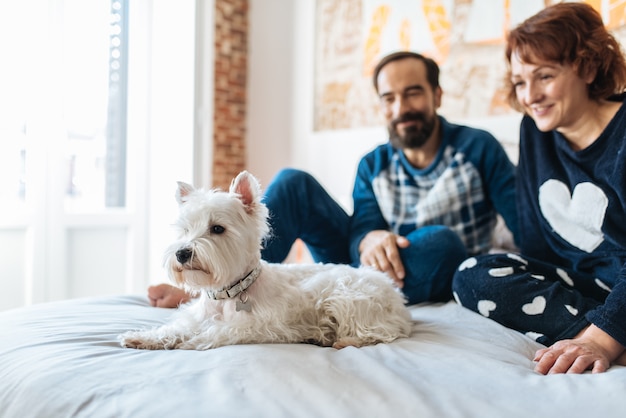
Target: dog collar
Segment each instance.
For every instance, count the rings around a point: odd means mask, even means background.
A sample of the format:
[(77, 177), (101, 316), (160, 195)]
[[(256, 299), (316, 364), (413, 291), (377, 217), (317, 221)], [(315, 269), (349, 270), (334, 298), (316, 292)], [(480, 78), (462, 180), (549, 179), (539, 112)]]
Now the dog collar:
[(211, 290), (206, 291), (208, 297), (214, 300), (221, 300), (235, 297), (249, 288), (259, 276), (261, 271), (261, 263), (257, 267), (250, 272), (242, 279), (229, 286), (228, 288), (224, 288), (220, 290), (215, 291)]

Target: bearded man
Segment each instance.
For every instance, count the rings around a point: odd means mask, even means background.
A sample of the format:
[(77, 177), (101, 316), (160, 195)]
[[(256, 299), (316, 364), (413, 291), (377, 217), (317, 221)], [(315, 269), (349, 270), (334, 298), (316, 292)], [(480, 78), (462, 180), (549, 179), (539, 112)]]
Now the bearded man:
[[(287, 256), (295, 240), (300, 237), (316, 262), (366, 265), (387, 273), (403, 291), (409, 304), (446, 301), (452, 298), (451, 283), (456, 267), (469, 256), (485, 253), (490, 249), (498, 212), (502, 216), (513, 235), (517, 236), (517, 217), (515, 199), (514, 167), (500, 143), (486, 131), (450, 123), (437, 113), (442, 97), (442, 90), (439, 84), (439, 67), (434, 60), (414, 52), (402, 51), (384, 57), (375, 68), (372, 81), (380, 101), (380, 107), (388, 125), (389, 139), (364, 156), (359, 164), (353, 191), (353, 212), (350, 216), (309, 173), (293, 169), (282, 169), (266, 189), (264, 200), (270, 212), (271, 235), (262, 253), (267, 262), (282, 262)], [(166, 285), (160, 285), (149, 288), (150, 297), (154, 306), (174, 306), (186, 296)]]

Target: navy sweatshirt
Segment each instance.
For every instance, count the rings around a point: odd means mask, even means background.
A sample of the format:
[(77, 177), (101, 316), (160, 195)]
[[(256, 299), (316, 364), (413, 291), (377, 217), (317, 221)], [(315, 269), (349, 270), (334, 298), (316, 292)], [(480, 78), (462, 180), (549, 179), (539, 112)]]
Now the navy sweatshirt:
[(522, 119), (520, 137), (520, 157), (517, 180), (518, 199), (517, 203), (520, 222), (520, 236), (519, 243), (522, 254), (589, 275), (601, 286), (612, 290), (604, 303), (586, 315), (587, 319), (626, 347), (626, 108), (623, 104), (619, 111), (593, 144), (581, 151), (573, 151), (564, 137), (556, 131), (546, 132), (539, 131), (530, 117), (526, 116)]

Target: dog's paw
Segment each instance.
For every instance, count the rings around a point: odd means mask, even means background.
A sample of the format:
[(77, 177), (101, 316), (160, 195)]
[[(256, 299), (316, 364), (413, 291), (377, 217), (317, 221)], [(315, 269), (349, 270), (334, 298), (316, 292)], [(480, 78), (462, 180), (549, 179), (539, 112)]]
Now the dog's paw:
[(143, 340), (135, 338), (122, 338), (121, 343), (122, 347), (128, 348), (141, 349), (155, 350), (165, 348), (162, 346), (158, 346), (152, 343), (147, 342)]
[(140, 349), (152, 350), (173, 349), (180, 345), (181, 341), (177, 336), (156, 336), (149, 332), (143, 332), (131, 331), (125, 333), (120, 336), (120, 343), (122, 347)]
[(340, 349), (345, 348), (350, 346), (355, 347), (361, 347), (365, 345), (369, 345), (369, 344), (355, 337), (344, 337), (340, 338), (332, 344), (332, 347), (336, 349)]

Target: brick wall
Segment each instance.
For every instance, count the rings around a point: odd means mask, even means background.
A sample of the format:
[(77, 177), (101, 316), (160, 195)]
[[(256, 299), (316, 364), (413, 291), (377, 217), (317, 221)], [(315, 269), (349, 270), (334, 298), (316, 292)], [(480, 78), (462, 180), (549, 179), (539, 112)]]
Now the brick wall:
[(227, 189), (234, 177), (245, 168), (246, 149), (245, 145), (246, 121), (247, 42), (248, 32), (248, 0), (215, 0), (215, 68), (214, 115), (213, 186)]

